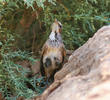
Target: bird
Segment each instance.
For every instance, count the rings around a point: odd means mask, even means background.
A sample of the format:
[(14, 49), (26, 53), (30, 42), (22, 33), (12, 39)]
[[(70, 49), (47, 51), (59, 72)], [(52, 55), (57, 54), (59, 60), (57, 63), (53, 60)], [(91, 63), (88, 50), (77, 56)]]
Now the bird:
[(42, 48), (40, 63), (40, 71), (42, 76), (46, 78), (49, 82), (53, 82), (54, 81), (54, 77), (55, 73), (61, 69), (63, 65), (64, 59), (66, 55), (65, 45), (64, 45), (61, 35), (62, 30), (62, 26), (61, 22), (59, 22), (56, 18), (55, 20), (51, 26), (51, 32), (47, 40), (44, 44)]

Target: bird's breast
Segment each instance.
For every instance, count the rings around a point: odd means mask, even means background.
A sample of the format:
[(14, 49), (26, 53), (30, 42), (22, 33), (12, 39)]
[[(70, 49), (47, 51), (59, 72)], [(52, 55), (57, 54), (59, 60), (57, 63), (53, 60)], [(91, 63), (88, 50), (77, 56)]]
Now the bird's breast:
[(57, 57), (62, 63), (62, 53), (60, 49), (61, 48), (49, 47), (46, 51), (44, 55), (44, 59), (48, 57), (51, 58)]

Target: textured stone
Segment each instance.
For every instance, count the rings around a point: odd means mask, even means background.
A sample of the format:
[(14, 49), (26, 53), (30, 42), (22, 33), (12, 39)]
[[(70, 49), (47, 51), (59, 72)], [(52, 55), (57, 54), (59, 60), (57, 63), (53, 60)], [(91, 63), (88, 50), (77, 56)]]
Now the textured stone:
[(104, 26), (96, 32), (94, 36), (88, 40), (85, 44), (75, 51), (73, 52), (68, 61), (59, 72), (57, 72), (55, 76), (55, 80), (53, 84), (49, 86), (39, 98), (38, 97), (34, 100), (109, 100), (110, 98), (110, 85), (109, 87), (110, 81), (110, 26)]

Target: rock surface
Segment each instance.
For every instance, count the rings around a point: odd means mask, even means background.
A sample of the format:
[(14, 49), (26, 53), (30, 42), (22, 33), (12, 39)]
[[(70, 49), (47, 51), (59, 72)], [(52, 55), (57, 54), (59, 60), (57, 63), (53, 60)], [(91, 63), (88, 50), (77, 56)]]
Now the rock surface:
[(2, 95), (2, 93), (0, 93), (0, 100), (5, 100)]
[(73, 52), (68, 61), (60, 71), (56, 73), (54, 83), (47, 88), (42, 95), (32, 100), (109, 100), (110, 98), (110, 26), (104, 26), (96, 32), (94, 36), (88, 40), (85, 44), (75, 51)]

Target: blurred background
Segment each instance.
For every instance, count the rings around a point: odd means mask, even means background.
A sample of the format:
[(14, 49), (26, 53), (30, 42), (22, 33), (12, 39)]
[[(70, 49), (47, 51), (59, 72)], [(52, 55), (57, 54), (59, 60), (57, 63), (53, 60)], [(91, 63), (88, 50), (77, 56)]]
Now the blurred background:
[[(36, 86), (36, 83), (40, 81), (42, 79), (36, 79), (36, 77), (31, 77), (31, 79), (25, 75), (30, 71), (18, 64), (18, 61), (22, 61), (26, 60), (28, 62), (32, 64), (37, 60), (39, 61), (40, 55), (39, 51), (40, 52), (42, 47), (49, 35), (51, 31), (51, 25), (54, 21), (55, 17), (56, 18), (62, 23), (63, 27), (62, 36), (66, 49), (70, 50), (74, 50), (83, 45), (89, 38), (93, 36), (96, 31), (100, 28), (105, 25), (109, 25), (110, 23), (110, 0), (0, 0), (0, 92), (6, 100), (15, 100), (20, 96), (22, 96), (28, 99), (36, 95), (38, 95), (42, 93), (44, 89), (43, 90), (40, 86)], [(27, 81), (33, 86), (35, 90), (31, 89), (28, 88), (25, 83)]]

